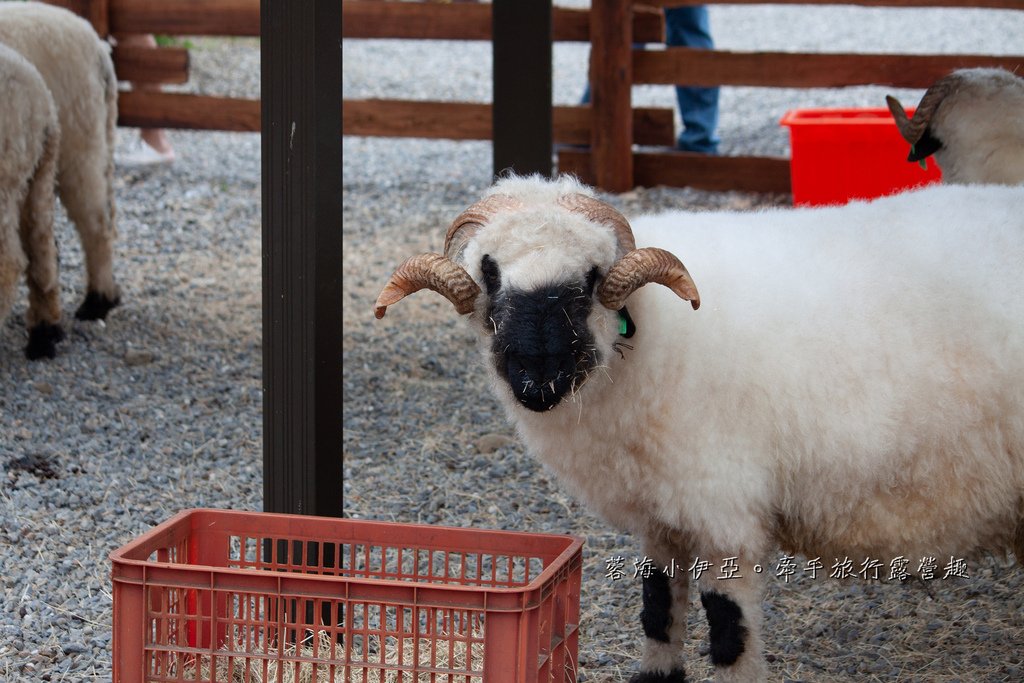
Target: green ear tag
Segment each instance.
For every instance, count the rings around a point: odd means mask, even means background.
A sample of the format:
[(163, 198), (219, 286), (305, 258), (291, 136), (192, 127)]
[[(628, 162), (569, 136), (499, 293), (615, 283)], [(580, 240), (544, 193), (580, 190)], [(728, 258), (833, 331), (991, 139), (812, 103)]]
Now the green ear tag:
[[(927, 163), (926, 158), (918, 159), (918, 164), (923, 170), (927, 170)], [(913, 143), (910, 148), (910, 156), (914, 156), (915, 152), (915, 146)]]
[(623, 336), (627, 334), (628, 329), (628, 325), (627, 320), (620, 311), (619, 316), (620, 321), (619, 324), (619, 334)]

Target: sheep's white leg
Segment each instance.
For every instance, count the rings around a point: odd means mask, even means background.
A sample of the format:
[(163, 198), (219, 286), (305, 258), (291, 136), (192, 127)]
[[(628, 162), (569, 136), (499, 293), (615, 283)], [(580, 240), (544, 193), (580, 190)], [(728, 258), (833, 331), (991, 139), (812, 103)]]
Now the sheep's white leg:
[(641, 613), (641, 621), (645, 635), (644, 651), (640, 666), (640, 672), (630, 679), (630, 683), (686, 683), (683, 659), (683, 643), (686, 636), (687, 614), (689, 605), (688, 574), (678, 568), (671, 577), (658, 567), (669, 567), (675, 558), (671, 552), (648, 542), (645, 546), (647, 554), (656, 565), (643, 580), (643, 609)]
[(112, 189), (112, 172), (104, 150), (97, 147), (101, 143), (81, 153), (86, 160), (69, 163), (60, 169), (59, 188), (61, 199), (78, 232), (84, 253), (87, 275), (87, 297), (76, 313), (76, 317), (86, 320), (101, 319), (120, 302), (120, 292), (113, 275), (113, 247), (116, 235)]
[[(714, 567), (702, 576), (699, 583), (702, 603), (710, 626), (710, 656), (715, 669), (715, 682), (720, 683), (751, 683), (767, 680), (767, 670), (763, 654), (762, 625), (762, 606), (764, 583), (761, 573), (755, 572), (753, 562), (745, 565), (741, 561), (739, 572), (718, 573)], [(722, 578), (728, 574), (733, 574), (728, 578)]]
[(26, 267), (27, 260), (22, 247), (18, 229), (18, 198), (13, 191), (0, 191), (0, 323), (6, 318), (14, 304), (18, 283)]
[(26, 278), (29, 296), (29, 303), (26, 319), (29, 336), (26, 354), (29, 359), (52, 358), (56, 355), (56, 343), (65, 337), (60, 326), (61, 314), (57, 251), (53, 230), (54, 214), (56, 162), (59, 144), (57, 135), (48, 131), (44, 153), (29, 184), (20, 217), (20, 240), (27, 258)]

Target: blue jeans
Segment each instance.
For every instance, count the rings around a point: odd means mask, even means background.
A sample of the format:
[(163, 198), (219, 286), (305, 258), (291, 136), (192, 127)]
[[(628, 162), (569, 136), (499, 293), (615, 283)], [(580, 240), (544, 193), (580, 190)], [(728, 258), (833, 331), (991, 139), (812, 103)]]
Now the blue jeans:
[[(720, 140), (716, 133), (718, 119), (719, 87), (708, 88), (676, 86), (675, 91), (683, 127), (677, 139), (677, 148), (681, 150), (712, 154), (717, 154)], [(709, 15), (706, 5), (674, 8), (665, 8), (666, 45), (670, 47), (680, 46), (710, 49), (714, 47), (710, 31)], [(590, 88), (588, 83), (582, 99), (583, 104), (590, 102)]]
[[(676, 97), (684, 128), (677, 139), (677, 147), (681, 150), (716, 154), (720, 140), (717, 135), (719, 87), (708, 88), (676, 86)], [(676, 8), (665, 8), (666, 30), (666, 45), (709, 49), (713, 48), (707, 7), (702, 5)]]

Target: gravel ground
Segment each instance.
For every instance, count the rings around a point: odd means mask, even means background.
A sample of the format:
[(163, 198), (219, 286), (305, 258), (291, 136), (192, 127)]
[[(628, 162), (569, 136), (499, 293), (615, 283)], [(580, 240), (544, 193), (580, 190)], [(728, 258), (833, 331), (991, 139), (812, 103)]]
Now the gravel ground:
[[(62, 295), (68, 336), (54, 361), (28, 363), (21, 352), (26, 340), (23, 303), (0, 328), (0, 552), (3, 593), (0, 602), (0, 681), (110, 681), (111, 596), (109, 552), (185, 508), (202, 506), (254, 510), (262, 509), (260, 222), (260, 142), (258, 134), (170, 132), (179, 160), (171, 167), (146, 170), (116, 169), (119, 238), (115, 273), (123, 288), (123, 304), (104, 322), (75, 322), (72, 314), (84, 294), (84, 272), (77, 234), (61, 214), (57, 237), (60, 246)], [(196, 41), (191, 89), (212, 94), (259, 95), (259, 50), (255, 40)], [(118, 141), (125, 144), (138, 136), (134, 130), (121, 130)]]
[[(350, 517), (583, 535), (586, 540), (579, 667), (581, 681), (624, 681), (635, 669), (640, 652), (640, 581), (631, 577), (638, 543), (600, 521), (569, 497), (551, 474), (526, 454), (483, 382), (483, 372), (469, 332), (440, 297), (411, 297), (380, 322), (372, 319), (372, 302), (394, 267), (410, 254), (441, 249), (445, 227), (490, 183), (491, 152), (489, 143), (348, 138), (344, 142), (344, 264), (345, 510)], [(835, 578), (813, 581), (799, 569), (792, 582), (769, 578), (765, 638), (773, 679), (792, 681), (1024, 681), (1024, 576), (1011, 558), (991, 558), (968, 566), (969, 577), (904, 584)], [(1024, 15), (1007, 11), (712, 6), (712, 27), (720, 47), (741, 50), (773, 49), (823, 51), (1019, 53), (1024, 41)], [(489, 101), (491, 60), (487, 45), (420, 41), (347, 41), (344, 45), (344, 97), (374, 97)], [(835, 90), (724, 88), (720, 127), (723, 154), (789, 155), (788, 134), (777, 122), (788, 108), (819, 106), (883, 106), (887, 92), (915, 104), (922, 91), (861, 87)], [(628, 215), (664, 208), (750, 208), (789, 204), (790, 197), (654, 188), (605, 197)], [(554, 51), (554, 98), (557, 103), (574, 104), (583, 90), (588, 48), (560, 43)], [(708, 679), (707, 628), (695, 599), (687, 650), (691, 680)], [(634, 104), (675, 107), (671, 87), (634, 87)], [(608, 561), (623, 557), (627, 576), (617, 580), (606, 577)]]
[[(110, 679), (110, 551), (184, 508), (203, 506), (256, 510), (261, 508), (259, 137), (246, 134), (171, 132), (180, 159), (172, 167), (145, 171), (118, 168), (116, 180), (120, 237), (115, 271), (124, 289), (124, 302), (105, 323), (68, 322), (68, 338), (52, 363), (26, 363), (22, 305), (0, 328), (0, 465), (0, 572), (4, 577), (0, 619), (0, 681), (101, 681)], [(487, 143), (348, 138), (344, 141), (345, 507), (352, 517), (576, 534), (586, 537), (580, 679), (617, 682), (633, 671), (639, 651), (639, 585), (628, 576), (615, 582), (605, 577), (606, 560), (621, 555), (629, 568), (637, 545), (582, 509), (522, 450), (494, 401), (485, 393), (468, 333), (438, 300), (414, 297), (381, 323), (372, 321), (371, 304), (389, 271), (407, 254), (440, 247), (441, 233), (454, 214), (477, 197), (490, 180), (490, 147)], [(1023, 679), (1021, 573), (1006, 559), (971, 566), (971, 578), (905, 586), (852, 581), (770, 583), (767, 639), (775, 676), (795, 680), (1013, 681)], [(1019, 51), (1024, 30), (1020, 13), (940, 10), (779, 9), (714, 7), (712, 17), (720, 45), (748, 49), (771, 47), (864, 49), (861, 36), (871, 35), (874, 45), (989, 53)], [(391, 96), (487, 101), (490, 64), (487, 46), (436, 42), (347, 41), (344, 47), (344, 96)], [(791, 106), (879, 104), (882, 91), (868, 88), (806, 92), (733, 88), (723, 90), (723, 152), (786, 154), (788, 141), (776, 121)], [(258, 48), (253, 40), (194, 41), (193, 79), (185, 91), (258, 96)], [(664, 207), (750, 207), (786, 203), (787, 198), (655, 188), (610, 198), (628, 214)], [(82, 296), (82, 266), (77, 237), (62, 216), (58, 225), (65, 310), (73, 311)], [(587, 52), (581, 46), (559, 45), (555, 57), (556, 102), (573, 102), (581, 92)], [(696, 608), (691, 615), (690, 672), (696, 681), (706, 677), (706, 629)], [(637, 88), (636, 103), (673, 106), (670, 88)]]

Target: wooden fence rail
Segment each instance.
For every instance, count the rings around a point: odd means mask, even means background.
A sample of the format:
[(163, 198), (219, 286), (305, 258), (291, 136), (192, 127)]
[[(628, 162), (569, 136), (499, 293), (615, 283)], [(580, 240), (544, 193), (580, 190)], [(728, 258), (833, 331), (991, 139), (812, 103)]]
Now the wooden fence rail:
[(146, 33), (182, 36), (260, 36), (260, 0), (104, 0), (108, 4), (109, 18), (108, 23), (110, 32), (116, 34)]
[[(490, 4), (445, 4), (426, 2), (389, 2), (378, 0), (342, 0), (342, 38), (442, 39), (447, 40), (492, 40), (492, 9)], [(555, 7), (552, 11), (552, 39), (557, 42), (585, 42), (590, 40), (590, 10)], [(664, 34), (663, 14), (658, 10), (648, 7), (636, 7), (632, 17), (632, 34), (638, 42), (662, 42)]]
[(740, 52), (673, 47), (658, 51), (633, 51), (633, 84), (684, 84), (703, 87), (721, 85), (801, 88), (832, 88), (860, 85), (880, 85), (912, 88), (925, 87), (954, 69), (968, 67), (1013, 67), (1020, 64), (1021, 57), (998, 57), (982, 55), (932, 55)]

